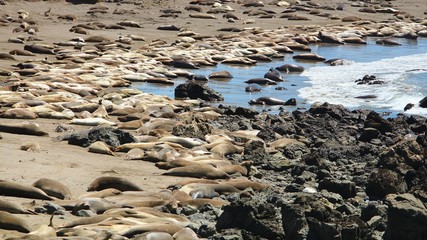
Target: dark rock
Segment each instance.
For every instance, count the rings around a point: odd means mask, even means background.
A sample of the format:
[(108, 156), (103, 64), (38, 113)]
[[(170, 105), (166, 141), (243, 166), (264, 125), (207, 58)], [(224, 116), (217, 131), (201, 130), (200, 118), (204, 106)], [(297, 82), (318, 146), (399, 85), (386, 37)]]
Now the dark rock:
[(381, 134), (385, 134), (387, 132), (392, 132), (392, 127), (391, 123), (382, 118), (379, 114), (373, 111), (371, 111), (367, 116), (367, 118), (364, 124), (364, 127), (367, 128), (374, 128), (381, 132)]
[(380, 134), (380, 133), (377, 129), (373, 128), (364, 128), (361, 135), (359, 138), (360, 141), (366, 142), (370, 142), (372, 139), (377, 138)]
[(175, 98), (185, 98), (196, 99), (200, 99), (208, 101), (223, 101), (224, 99), (221, 94), (213, 90), (206, 86), (204, 86), (198, 83), (192, 82), (187, 82), (177, 86), (175, 89)]
[(427, 97), (425, 97), (419, 101), (419, 106), (423, 108), (427, 108)]
[(254, 161), (254, 165), (261, 165), (261, 164), (269, 162), (271, 158), (267, 152), (266, 151), (264, 142), (260, 141), (250, 141), (246, 144), (245, 145), (244, 150), (244, 154), (245, 158), (250, 159)]
[(385, 217), (387, 213), (387, 206), (376, 201), (370, 201), (367, 206), (362, 208), (361, 215), (361, 220), (365, 221), (365, 222), (369, 221), (372, 217), (376, 216)]
[(310, 113), (315, 114), (319, 114), (324, 115), (322, 114), (327, 114), (333, 118), (337, 119), (341, 119), (347, 110), (341, 105), (337, 105), (326, 103), (325, 103), (321, 105), (312, 106), (309, 110)]
[(404, 110), (405, 111), (409, 110), (415, 106), (415, 105), (411, 103), (407, 103), (409, 104), (405, 105)]
[(420, 200), (416, 198), (411, 194), (402, 194), (400, 195), (391, 196), (388, 200), (388, 208), (387, 215), (388, 221), (387, 228), (384, 235), (384, 239), (387, 240), (408, 239), (415, 240), (422, 240), (427, 239), (427, 210), (424, 204)]
[(284, 238), (281, 227), (277, 226), (277, 222), (271, 221), (276, 218), (276, 213), (273, 206), (268, 206), (270, 205), (265, 203), (257, 205), (251, 203), (238, 206), (225, 206), (221, 215), (218, 219), (216, 226), (217, 230), (220, 230), (230, 228), (235, 228), (244, 229), (250, 232), (254, 235), (269, 239), (282, 239)]
[(287, 100), (284, 104), (286, 106), (296, 106), (297, 104), (297, 103), (295, 98), (291, 98)]
[(73, 133), (67, 142), (70, 144), (85, 147), (89, 146), (92, 142), (100, 141), (104, 142), (108, 145), (114, 147), (127, 143), (136, 142), (138, 141), (129, 133), (120, 129), (116, 129), (109, 127), (96, 127), (91, 129), (87, 133)]
[(262, 128), (258, 134), (257, 133), (257, 137), (261, 138), (262, 139), (267, 142), (271, 142), (277, 139), (276, 136), (276, 134), (273, 129), (269, 128)]
[(391, 193), (405, 193), (407, 190), (407, 185), (403, 178), (399, 175), (391, 170), (385, 169), (379, 169), (375, 172), (373, 172), (369, 178), (366, 188), (366, 192), (368, 196), (372, 199), (380, 199)]
[(210, 134), (212, 130), (212, 126), (207, 123), (203, 122), (198, 122), (200, 123), (185, 124), (181, 124), (173, 127), (172, 134), (176, 136), (189, 137), (193, 137), (197, 138), (202, 139), (208, 134)]
[(282, 218), (282, 223), (286, 239), (299, 240), (303, 240), (307, 239), (307, 237), (309, 230), (308, 224), (305, 217), (305, 211), (302, 207), (295, 204), (287, 204), (282, 206), (281, 210)]
[(328, 191), (340, 194), (343, 198), (351, 198), (355, 196), (356, 194), (356, 187), (354, 183), (346, 180), (340, 180), (329, 178), (325, 178), (319, 182), (319, 189), (324, 189)]

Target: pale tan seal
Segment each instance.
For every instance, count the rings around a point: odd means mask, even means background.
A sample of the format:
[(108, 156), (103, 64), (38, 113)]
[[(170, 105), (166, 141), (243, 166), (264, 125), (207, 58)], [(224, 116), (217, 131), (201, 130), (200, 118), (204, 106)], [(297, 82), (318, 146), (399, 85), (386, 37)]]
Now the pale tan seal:
[(96, 179), (89, 185), (88, 190), (89, 191), (98, 191), (109, 188), (113, 188), (122, 191), (142, 191), (142, 188), (133, 183), (132, 183), (126, 179), (120, 177), (104, 176), (105, 177), (100, 177)]
[(174, 168), (167, 171), (167, 172), (163, 173), (163, 175), (179, 176), (193, 177), (200, 178), (217, 179), (221, 179), (228, 178), (228, 174), (223, 171), (221, 171), (211, 165), (199, 164), (195, 164), (197, 165), (192, 165), (181, 167)]
[(5, 118), (22, 119), (35, 119), (37, 118), (37, 114), (27, 109), (23, 108), (12, 108), (14, 109), (9, 109), (2, 113), (0, 115), (1, 118)]
[(187, 228), (184, 228), (174, 234), (173, 237), (174, 240), (199, 240), (198, 236), (197, 235), (194, 231), (189, 228), (185, 227)]
[(31, 186), (28, 186), (21, 184), (13, 182), (9, 182), (2, 180), (0, 180), (0, 195), (18, 197), (47, 200), (51, 200), (54, 199), (46, 194), (46, 193), (39, 189)]
[(108, 155), (115, 156), (115, 154), (110, 148), (107, 144), (101, 141), (97, 141), (93, 143), (88, 147), (88, 151), (93, 153), (104, 154)]
[(26, 210), (19, 204), (14, 202), (2, 200), (0, 198), (0, 211), (3, 211), (15, 214), (27, 214), (30, 212)]
[(4, 211), (0, 211), (0, 227), (1, 229), (14, 230), (25, 233), (30, 233), (31, 229), (28, 223), (24, 220), (9, 213)]
[(25, 122), (23, 123), (0, 123), (0, 132), (4, 132), (18, 134), (34, 135), (39, 136), (48, 136), (48, 133), (44, 131), (40, 128), (38, 124)]
[(52, 179), (42, 178), (33, 183), (33, 187), (40, 189), (50, 196), (51, 196), (55, 197), (59, 199), (71, 199), (72, 194), (71, 193), (70, 189), (58, 181)]

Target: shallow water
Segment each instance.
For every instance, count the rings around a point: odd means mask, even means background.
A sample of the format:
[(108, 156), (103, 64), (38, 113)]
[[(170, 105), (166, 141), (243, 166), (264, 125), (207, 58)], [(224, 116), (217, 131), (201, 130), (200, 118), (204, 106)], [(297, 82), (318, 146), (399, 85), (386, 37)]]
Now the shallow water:
[[(427, 39), (418, 39), (418, 41), (402, 39), (394, 39), (402, 44), (402, 46), (384, 46), (375, 44), (376, 39), (370, 38), (367, 45), (311, 45), (312, 51), (328, 59), (335, 58), (342, 58), (351, 62), (351, 65), (337, 66), (330, 66), (324, 63), (300, 62), (295, 61), (291, 56), (300, 53), (286, 54), (284, 60), (265, 63), (259, 63), (255, 66), (247, 67), (220, 64), (216, 67), (199, 69), (192, 71), (196, 74), (208, 75), (213, 72), (227, 70), (235, 77), (227, 81), (210, 80), (208, 86), (221, 93), (225, 100), (221, 104), (249, 107), (259, 111), (266, 110), (273, 112), (278, 112), (280, 108), (293, 112), (297, 107), (278, 106), (260, 106), (248, 105), (249, 100), (263, 96), (267, 96), (285, 100), (296, 98), (298, 108), (306, 109), (316, 102), (326, 102), (340, 104), (352, 109), (357, 108), (365, 108), (383, 112), (390, 112), (392, 116), (403, 111), (404, 106), (408, 103), (414, 103), (416, 106), (420, 99), (427, 95)], [(288, 63), (295, 63), (303, 66), (307, 69), (301, 74), (283, 74), (286, 80), (275, 86), (268, 86), (262, 87), (262, 92), (248, 93), (244, 90), (247, 85), (244, 81), (253, 78), (263, 77), (269, 68), (282, 65)], [(175, 86), (162, 86), (146, 83), (134, 84), (134, 86), (142, 91), (174, 97), (174, 90), (177, 85), (183, 83), (187, 79), (175, 79)], [(357, 85), (354, 81), (367, 74), (376, 76), (387, 84), (381, 85)], [(427, 110), (415, 107), (406, 113), (427, 116)], [(354, 98), (363, 95), (376, 95), (376, 99), (362, 99)], [(283, 87), (287, 90), (276, 90), (276, 87)]]

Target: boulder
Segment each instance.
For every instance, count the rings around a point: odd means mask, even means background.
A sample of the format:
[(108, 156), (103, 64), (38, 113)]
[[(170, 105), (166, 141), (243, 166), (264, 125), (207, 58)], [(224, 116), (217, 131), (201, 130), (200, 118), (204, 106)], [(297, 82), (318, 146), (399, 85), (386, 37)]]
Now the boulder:
[(418, 199), (411, 194), (403, 194), (399, 195), (391, 195), (388, 199), (388, 209), (387, 214), (388, 222), (384, 237), (385, 240), (411, 239), (412, 240), (422, 240), (427, 239), (427, 210), (423, 203)]
[(336, 193), (340, 194), (343, 198), (351, 198), (355, 196), (356, 194), (356, 187), (355, 183), (352, 182), (347, 180), (339, 180), (331, 178), (325, 178), (319, 182), (319, 189), (324, 189), (330, 192)]
[(109, 127), (96, 127), (91, 129), (87, 132), (73, 133), (68, 141), (69, 144), (81, 146), (86, 147), (95, 142), (100, 141), (105, 143), (110, 146), (115, 147), (126, 143), (137, 142), (137, 140), (129, 133), (120, 129), (116, 129)]
[(198, 83), (192, 82), (187, 82), (177, 86), (175, 89), (175, 98), (185, 98), (196, 99), (200, 99), (208, 101), (223, 101), (224, 99), (221, 94), (206, 86)]
[(368, 196), (372, 199), (380, 199), (384, 197), (388, 194), (401, 193), (405, 193), (407, 190), (407, 185), (403, 178), (397, 173), (387, 169), (378, 169), (377, 171), (372, 173), (369, 178), (366, 188), (366, 192)]

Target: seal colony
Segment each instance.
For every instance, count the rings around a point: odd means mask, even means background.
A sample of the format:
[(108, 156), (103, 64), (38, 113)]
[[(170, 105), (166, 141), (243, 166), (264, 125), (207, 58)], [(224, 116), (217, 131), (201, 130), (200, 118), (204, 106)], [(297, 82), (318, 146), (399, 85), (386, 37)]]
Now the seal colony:
[[(416, 39), (425, 35), (426, 23), (422, 12), (405, 12), (399, 1), (380, 3), (361, 3), (349, 1), (344, 4), (289, 1), (273, 1), (269, 4), (258, 1), (120, 1), (116, 3), (83, 0), (62, 2), (26, 2), (6, 1), (2, 8), (2, 32), (0, 84), (1, 124), (0, 239), (222, 239), (306, 239), (309, 235), (329, 240), (335, 237), (354, 239), (402, 239), (409, 235), (416, 239), (425, 239), (427, 211), (425, 118), (404, 115), (386, 120), (376, 113), (364, 110), (350, 111), (342, 107), (325, 103), (312, 106), (308, 111), (282, 112), (275, 116), (241, 107), (210, 106), (208, 101), (224, 98), (204, 84), (214, 78), (225, 82), (233, 76), (226, 72), (213, 72), (207, 77), (193, 74), (192, 70), (222, 64), (252, 66), (261, 61), (273, 64), (266, 74), (246, 80), (252, 91), (261, 91), (263, 86), (286, 80), (287, 74), (300, 74), (305, 68), (292, 64), (274, 65), (273, 61), (287, 56), (304, 61), (326, 61), (309, 48), (314, 44), (365, 44), (365, 37), (379, 37), (378, 44), (396, 45), (392, 38)], [(182, 97), (175, 99), (131, 89), (132, 83), (171, 85), (178, 78), (187, 78), (190, 82), (174, 90)], [(252, 100), (251, 104), (296, 105), (295, 100), (274, 99), (266, 96)], [(29, 151), (23, 145), (37, 145), (37, 151)]]

